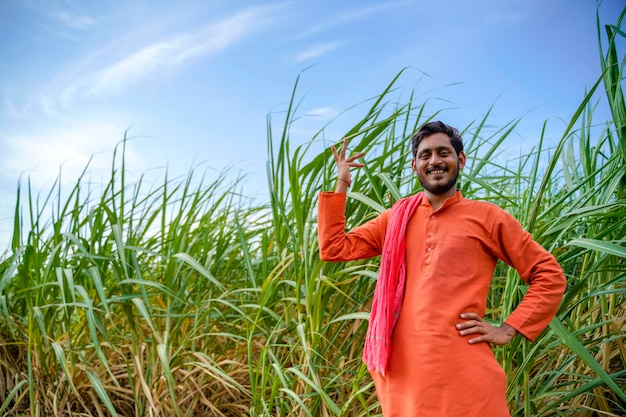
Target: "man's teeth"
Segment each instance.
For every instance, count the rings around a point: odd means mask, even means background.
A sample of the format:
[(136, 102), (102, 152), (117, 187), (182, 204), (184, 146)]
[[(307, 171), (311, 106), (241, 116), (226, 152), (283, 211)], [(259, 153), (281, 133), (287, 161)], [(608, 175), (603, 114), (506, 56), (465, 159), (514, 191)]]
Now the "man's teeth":
[(443, 174), (444, 172), (444, 170), (443, 169), (440, 169), (436, 170), (431, 170), (430, 173), (433, 174)]

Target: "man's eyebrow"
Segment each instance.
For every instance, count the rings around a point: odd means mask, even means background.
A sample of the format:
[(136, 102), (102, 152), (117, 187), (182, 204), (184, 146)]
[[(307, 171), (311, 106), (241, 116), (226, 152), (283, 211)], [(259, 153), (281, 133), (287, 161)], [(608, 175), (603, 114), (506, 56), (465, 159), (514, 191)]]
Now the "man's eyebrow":
[[(440, 146), (436, 148), (434, 148), (434, 149), (438, 151), (446, 150), (450, 151), (454, 148), (451, 146)], [(425, 152), (429, 152), (433, 150), (433, 148), (424, 148), (425, 149), (418, 150), (418, 152), (416, 153), (420, 154)]]

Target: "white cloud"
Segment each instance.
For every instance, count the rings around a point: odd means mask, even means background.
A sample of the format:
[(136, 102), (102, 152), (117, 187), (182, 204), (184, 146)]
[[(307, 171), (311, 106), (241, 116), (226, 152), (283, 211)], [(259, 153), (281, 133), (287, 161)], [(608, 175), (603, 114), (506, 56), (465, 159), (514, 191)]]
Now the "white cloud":
[[(181, 46), (181, 42), (175, 40), (170, 42), (163, 42), (149, 46), (116, 63), (93, 75), (91, 82), (92, 86), (86, 93), (87, 96), (105, 94), (114, 92), (124, 89), (126, 86), (134, 84), (147, 75), (158, 70), (161, 66), (171, 66), (173, 62), (167, 59), (180, 53)], [(62, 93), (62, 97), (72, 97), (77, 89), (76, 85), (71, 85)]]
[(86, 96), (95, 96), (115, 93), (133, 86), (149, 76), (168, 74), (201, 57), (218, 53), (228, 48), (265, 25), (269, 20), (268, 8), (249, 8), (219, 22), (208, 25), (190, 33), (180, 34), (164, 40), (147, 45), (101, 70), (90, 73), (79, 81), (68, 86), (61, 95), (66, 100), (74, 96), (75, 92), (81, 90), (77, 85), (85, 86)]
[(412, 4), (408, 1), (398, 1), (394, 2), (387, 2), (370, 6), (353, 9), (333, 17), (329, 17), (322, 23), (314, 26), (297, 36), (296, 39), (301, 39), (326, 30), (333, 27), (357, 20), (361, 20), (380, 12), (398, 7), (409, 6)]
[(23, 109), (19, 109), (14, 103), (14, 102), (9, 99), (5, 93), (4, 100), (4, 107), (6, 112), (10, 117), (15, 118), (22, 118), (25, 111)]
[(85, 30), (89, 28), (95, 24), (95, 20), (89, 16), (85, 15), (76, 14), (72, 14), (66, 11), (57, 11), (49, 13), (51, 17), (63, 23), (64, 25), (73, 29), (81, 30)]
[(336, 116), (338, 113), (334, 108), (330, 107), (318, 107), (310, 110), (305, 113), (306, 116), (311, 116), (323, 119), (324, 120), (329, 120)]
[(96, 21), (91, 17), (78, 11), (70, 10), (66, 10), (70, 7), (76, 8), (82, 6), (80, 3), (70, 4), (66, 2), (62, 2), (51, 0), (42, 1), (22, 0), (16, 3), (16, 5), (36, 14), (41, 15), (45, 17), (50, 18), (68, 28), (79, 30), (84, 30), (88, 29), (94, 25)]
[(307, 50), (303, 51), (296, 55), (296, 62), (301, 62), (307, 60), (314, 59), (324, 55), (340, 47), (342, 43), (336, 42), (329, 42), (325, 43), (319, 44), (313, 46)]
[[(121, 32), (117, 38), (95, 47), (90, 47), (90, 52), (69, 63), (49, 77), (47, 82), (35, 91), (26, 95), (25, 104), (16, 106), (20, 103), (13, 98), (17, 93), (5, 94), (4, 107), (13, 117), (38, 109), (59, 119), (64, 119), (68, 109), (75, 105), (77, 100), (107, 97), (121, 94), (137, 85), (172, 76), (198, 60), (224, 51), (265, 28), (273, 21), (284, 4), (275, 4), (270, 6), (250, 7), (239, 11), (231, 15), (200, 27), (168, 36), (160, 34), (160, 39), (148, 34), (154, 30), (133, 29), (127, 32)], [(34, 12), (48, 16), (50, 12), (42, 7)], [(58, 18), (71, 19), (61, 13)], [(88, 18), (82, 23), (87, 24)], [(31, 5), (31, 10), (36, 6)]]

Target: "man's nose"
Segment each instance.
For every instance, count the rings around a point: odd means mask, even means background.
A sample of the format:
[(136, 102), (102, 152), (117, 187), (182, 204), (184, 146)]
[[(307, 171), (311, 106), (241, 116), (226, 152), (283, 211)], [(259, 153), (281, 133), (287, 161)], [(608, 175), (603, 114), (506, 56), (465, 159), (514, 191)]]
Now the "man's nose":
[(430, 162), (429, 160), (430, 165), (439, 165), (441, 162), (442, 161), (440, 156), (436, 153), (434, 153), (431, 155)]

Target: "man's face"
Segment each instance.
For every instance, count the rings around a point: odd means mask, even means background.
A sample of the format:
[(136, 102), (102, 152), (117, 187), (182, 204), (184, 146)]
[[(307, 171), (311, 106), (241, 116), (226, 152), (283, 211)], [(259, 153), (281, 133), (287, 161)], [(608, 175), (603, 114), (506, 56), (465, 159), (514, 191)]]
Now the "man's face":
[(462, 151), (458, 156), (452, 145), (449, 137), (444, 133), (435, 133), (424, 138), (420, 143), (418, 147), (416, 157), (412, 161), (412, 169), (416, 173), (421, 184), (425, 190), (435, 195), (445, 194), (455, 187), (458, 177), (460, 169), (464, 167), (466, 158)]

